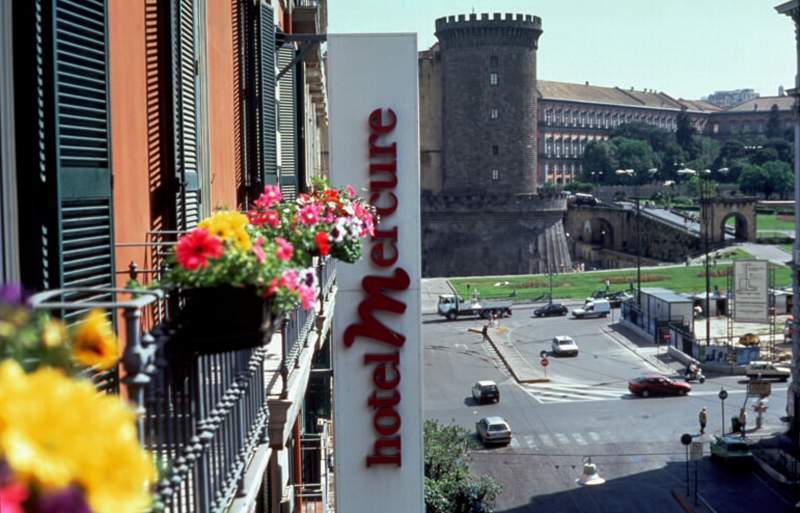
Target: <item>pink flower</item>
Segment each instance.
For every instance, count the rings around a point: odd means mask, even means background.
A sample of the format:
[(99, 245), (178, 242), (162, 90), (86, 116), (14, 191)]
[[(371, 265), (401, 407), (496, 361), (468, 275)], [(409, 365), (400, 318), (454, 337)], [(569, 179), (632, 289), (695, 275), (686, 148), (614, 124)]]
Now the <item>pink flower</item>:
[(278, 185), (267, 185), (265, 188), (263, 193), (254, 201), (254, 205), (259, 208), (265, 209), (269, 209), (282, 200), (282, 194)]
[(263, 247), (265, 241), (263, 237), (259, 237), (253, 246), (253, 252), (256, 256), (259, 263), (263, 264), (266, 259), (266, 254)]
[(351, 185), (347, 185), (346, 189), (348, 193), (351, 197), (355, 197), (357, 194), (357, 192), (355, 188)]
[(299, 222), (309, 226), (317, 224), (319, 220), (320, 208), (316, 205), (312, 204), (304, 207), (299, 211)]
[(298, 289), (298, 292), (304, 309), (308, 310), (314, 307), (317, 297), (316, 289), (305, 285), (301, 285)]
[(294, 249), (292, 244), (281, 237), (274, 239), (278, 246), (278, 250), (276, 254), (279, 259), (285, 261), (290, 261), (293, 255)]
[(278, 279), (276, 276), (271, 282), (269, 287), (268, 288), (266, 295), (268, 297), (275, 295), (278, 291), (280, 287), (280, 283), (282, 281)]
[(210, 235), (206, 229), (198, 228), (193, 230), (179, 239), (176, 250), (176, 256), (179, 264), (184, 268), (190, 271), (206, 267), (208, 263), (208, 259), (215, 259), (220, 258), (223, 254), (223, 245), (221, 239)]
[(295, 290), (299, 287), (300, 283), (300, 277), (298, 271), (295, 269), (288, 269), (283, 272), (281, 280), (281, 284), (291, 291)]

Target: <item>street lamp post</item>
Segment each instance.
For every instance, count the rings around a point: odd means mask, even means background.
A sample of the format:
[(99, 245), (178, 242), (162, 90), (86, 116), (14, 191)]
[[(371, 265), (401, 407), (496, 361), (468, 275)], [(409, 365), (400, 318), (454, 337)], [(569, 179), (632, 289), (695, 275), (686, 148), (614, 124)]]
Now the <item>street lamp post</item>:
[[(792, 376), (792, 383), (789, 389), (788, 403), (793, 406), (788, 413), (792, 420), (791, 431), (797, 439), (800, 438), (800, 397), (800, 301), (796, 300), (800, 297), (800, 239), (800, 201), (800, 158), (794, 158), (795, 238), (792, 263), (793, 271), (793, 295), (795, 299), (793, 307), (792, 354), (793, 369)], [(794, 22), (796, 35), (796, 66), (795, 87), (789, 93), (795, 97), (794, 108), (794, 150), (795, 156), (800, 155), (800, 0), (792, 0), (779, 5), (775, 8), (778, 13), (790, 16)]]
[[(640, 230), (641, 226), (640, 209), (640, 184), (636, 183), (636, 190), (635, 200), (636, 210), (636, 253), (637, 275), (637, 295), (636, 302), (639, 306), (641, 299), (641, 235)], [(633, 169), (619, 169), (615, 171), (615, 175), (632, 177), (638, 173)], [(651, 168), (647, 170), (647, 175), (651, 178), (659, 171), (655, 168)]]

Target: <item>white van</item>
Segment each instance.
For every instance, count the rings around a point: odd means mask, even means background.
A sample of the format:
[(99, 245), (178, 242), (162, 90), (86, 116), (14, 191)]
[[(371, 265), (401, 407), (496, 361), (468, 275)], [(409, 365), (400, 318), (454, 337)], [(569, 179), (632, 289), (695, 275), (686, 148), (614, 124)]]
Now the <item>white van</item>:
[(577, 318), (607, 317), (611, 310), (609, 301), (605, 299), (593, 299), (586, 302), (582, 308), (577, 308), (572, 310), (572, 317)]

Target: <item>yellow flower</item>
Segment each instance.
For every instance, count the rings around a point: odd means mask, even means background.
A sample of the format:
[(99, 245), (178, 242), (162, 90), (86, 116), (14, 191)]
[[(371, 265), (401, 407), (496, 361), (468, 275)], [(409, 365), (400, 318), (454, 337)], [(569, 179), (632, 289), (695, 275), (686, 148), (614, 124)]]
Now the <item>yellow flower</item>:
[(42, 341), (47, 348), (53, 348), (61, 346), (67, 337), (67, 331), (65, 325), (59, 319), (50, 319), (45, 324), (42, 331)]
[(72, 351), (73, 359), (82, 365), (89, 367), (96, 367), (100, 369), (108, 369), (114, 366), (119, 358), (117, 338), (113, 331), (112, 327), (105, 314), (102, 310), (94, 309), (86, 316), (78, 327), (74, 334)]
[(72, 379), (56, 369), (44, 367), (27, 375), (15, 361), (6, 360), (0, 364), (0, 456), (21, 480), (36, 483), (45, 489), (61, 488), (69, 484), (76, 484), (85, 490), (88, 503), (94, 513), (133, 513), (147, 510), (151, 498), (147, 488), (158, 478), (151, 458), (140, 446), (136, 437), (135, 414), (119, 397), (98, 393), (89, 381)]
[(237, 247), (245, 251), (249, 251), (252, 247), (250, 237), (245, 228), (249, 222), (247, 216), (239, 212), (231, 211), (220, 211), (202, 221), (197, 227), (205, 229), (211, 234), (218, 237), (225, 241), (233, 242)]
[(244, 251), (249, 251), (252, 247), (251, 239), (247, 231), (243, 228), (235, 230), (235, 241), (237, 246)]
[(210, 217), (203, 220), (197, 227), (205, 229), (210, 233), (208, 234), (218, 237), (224, 241), (226, 240), (230, 240), (233, 235), (233, 230), (226, 217), (222, 215), (224, 213), (217, 213)]

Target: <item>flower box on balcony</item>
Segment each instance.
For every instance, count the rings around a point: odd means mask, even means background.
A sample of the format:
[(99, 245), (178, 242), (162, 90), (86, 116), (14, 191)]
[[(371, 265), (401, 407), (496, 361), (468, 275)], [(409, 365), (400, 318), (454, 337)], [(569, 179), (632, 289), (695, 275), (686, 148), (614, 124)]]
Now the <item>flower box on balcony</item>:
[(204, 353), (212, 353), (230, 351), (260, 346), (269, 342), (276, 325), (271, 301), (260, 297), (253, 288), (247, 287), (219, 286), (215, 287), (188, 289), (182, 290), (180, 294), (183, 303), (177, 315), (178, 331), (177, 335), (187, 348)]

